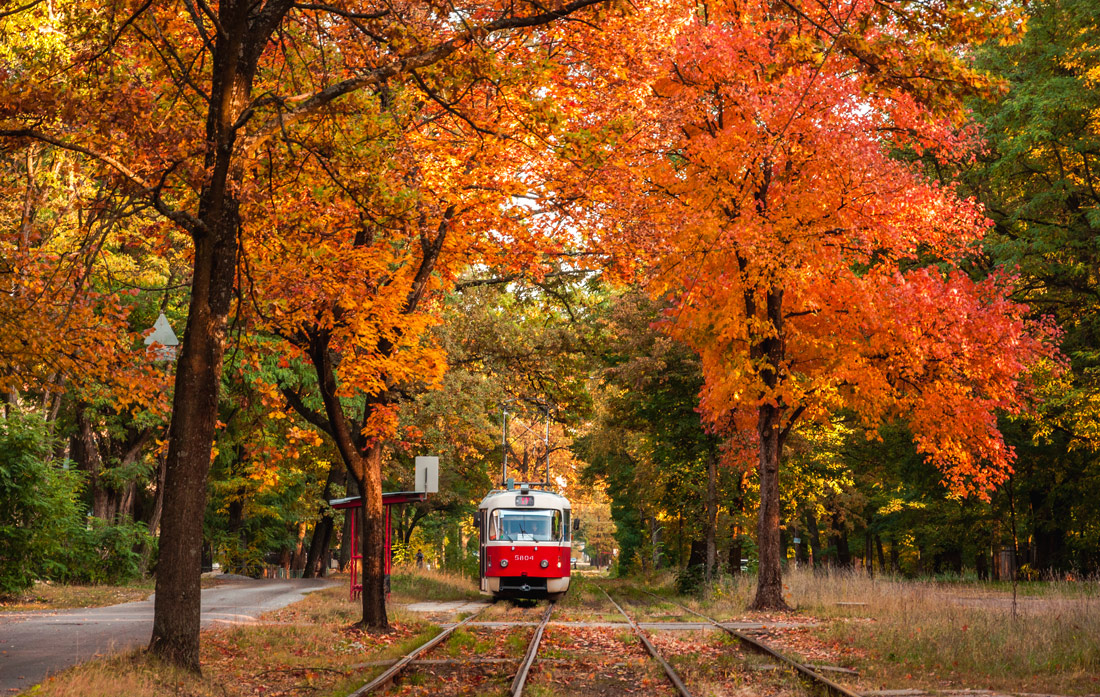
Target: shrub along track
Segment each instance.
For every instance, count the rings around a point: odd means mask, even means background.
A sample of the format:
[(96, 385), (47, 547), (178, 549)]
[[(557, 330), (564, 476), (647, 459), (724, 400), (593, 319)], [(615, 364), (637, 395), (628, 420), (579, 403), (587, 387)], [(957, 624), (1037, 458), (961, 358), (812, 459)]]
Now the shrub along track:
[[(485, 609), (482, 609), (450, 627), (446, 628), (434, 637), (395, 662), (380, 675), (347, 696), (360, 697), (373, 693), (398, 682), (402, 673), (412, 666), (423, 663), (422, 657), (434, 648), (444, 643), (458, 630), (472, 623)], [(527, 646), (526, 652), (506, 693), (512, 697), (519, 697), (526, 682), (528, 674), (537, 654), (547, 624), (554, 610), (554, 603), (550, 601)], [(489, 662), (510, 663), (509, 659), (486, 659), (480, 656), (468, 656), (452, 663), (459, 666), (468, 666)], [(498, 628), (497, 632), (503, 641), (507, 635)], [(476, 684), (472, 681), (458, 687), (471, 687)], [(437, 690), (431, 694), (441, 694)]]

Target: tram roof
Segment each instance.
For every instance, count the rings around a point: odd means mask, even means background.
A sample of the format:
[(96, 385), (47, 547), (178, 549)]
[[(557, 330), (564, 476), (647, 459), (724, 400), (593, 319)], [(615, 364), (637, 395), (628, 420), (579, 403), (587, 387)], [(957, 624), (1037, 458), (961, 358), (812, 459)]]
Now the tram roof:
[(488, 492), (481, 502), (481, 507), (500, 497), (507, 495), (532, 495), (540, 497), (553, 497), (560, 500), (559, 506), (564, 504), (564, 507), (571, 507), (568, 498), (563, 495), (556, 492), (531, 486), (524, 490), (521, 484), (517, 484), (513, 489), (495, 489)]

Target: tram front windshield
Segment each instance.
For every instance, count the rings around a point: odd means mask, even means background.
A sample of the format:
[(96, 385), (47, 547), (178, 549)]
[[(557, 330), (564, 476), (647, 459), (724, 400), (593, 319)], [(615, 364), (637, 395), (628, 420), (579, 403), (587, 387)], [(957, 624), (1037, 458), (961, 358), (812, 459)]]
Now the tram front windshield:
[(544, 542), (562, 540), (562, 516), (560, 510), (544, 509), (496, 509), (491, 514), (489, 528), (489, 539), (504, 541), (537, 541)]

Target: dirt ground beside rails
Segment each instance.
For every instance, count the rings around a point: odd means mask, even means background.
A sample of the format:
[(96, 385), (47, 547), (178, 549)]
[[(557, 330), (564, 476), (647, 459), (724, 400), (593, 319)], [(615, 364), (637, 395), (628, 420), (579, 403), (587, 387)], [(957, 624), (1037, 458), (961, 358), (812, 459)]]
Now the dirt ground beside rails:
[(634, 634), (629, 630), (590, 628), (552, 627), (547, 629), (537, 660), (530, 674), (525, 692), (533, 697), (613, 697), (619, 695), (635, 695), (639, 697), (655, 697), (675, 694), (656, 662), (647, 654)]
[(533, 633), (533, 628), (522, 627), (513, 629), (471, 627), (457, 629), (444, 644), (421, 656), (421, 660), (400, 675), (383, 694), (407, 697), (430, 695), (434, 697), (456, 697), (470, 695), (502, 695), (506, 694)]
[[(477, 621), (540, 622), (547, 608), (548, 601), (544, 600), (527, 601), (523, 600), (496, 600), (477, 617)], [(555, 607), (553, 618), (557, 620), (560, 609)]]
[(376, 694), (406, 697), (491, 697), (507, 695), (518, 661), (507, 663), (444, 663), (420, 665), (401, 674), (387, 690)]
[(678, 673), (694, 695), (706, 695), (710, 697), (806, 697), (812, 694), (792, 672), (775, 665), (774, 660), (743, 649), (736, 638), (717, 630), (704, 630), (696, 632), (650, 632), (649, 637)]
[[(266, 637), (254, 637), (241, 627), (210, 631), (204, 634), (201, 645), (203, 670), (206, 674), (231, 677), (223, 686), (223, 693), (229, 697), (253, 695), (276, 697), (318, 693), (357, 673), (352, 666), (363, 658), (383, 655), (388, 650), (391, 654), (403, 644), (425, 634), (425, 626), (417, 624), (392, 623), (390, 633), (372, 633), (353, 626), (340, 629), (324, 653), (318, 656), (318, 648), (325, 640), (313, 627), (271, 627)], [(287, 652), (283, 649), (273, 650), (276, 644), (285, 646), (295, 639), (299, 640), (300, 648)], [(256, 653), (281, 654), (277, 661), (257, 660)], [(252, 669), (241, 670), (248, 664)]]
[(640, 623), (651, 622), (694, 622), (705, 621), (676, 604), (672, 602), (646, 595), (633, 594), (625, 597), (615, 596), (616, 600), (635, 621)]
[(853, 669), (857, 662), (867, 659), (867, 652), (839, 641), (824, 638), (816, 627), (771, 628), (756, 630), (742, 630), (743, 633), (766, 644), (775, 650), (793, 659), (808, 665), (825, 665)]

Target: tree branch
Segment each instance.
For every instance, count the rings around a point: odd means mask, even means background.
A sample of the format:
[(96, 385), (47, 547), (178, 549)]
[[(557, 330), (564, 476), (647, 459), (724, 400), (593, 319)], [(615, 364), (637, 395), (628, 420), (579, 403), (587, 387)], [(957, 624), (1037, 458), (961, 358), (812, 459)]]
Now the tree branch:
[(502, 18), (462, 32), (451, 38), (426, 50), (406, 56), (358, 76), (336, 83), (302, 99), (301, 105), (284, 113), (277, 114), (276, 122), (267, 125), (246, 140), (244, 151), (250, 156), (260, 146), (288, 125), (317, 111), (340, 97), (369, 87), (376, 86), (388, 79), (435, 63), (449, 56), (480, 37), (501, 31), (545, 25), (588, 7), (606, 3), (611, 0), (574, 0), (558, 10), (550, 10), (531, 16)]
[(171, 208), (161, 199), (159, 192), (163, 188), (164, 176), (157, 185), (151, 185), (139, 175), (114, 157), (87, 147), (68, 142), (31, 129), (0, 129), (0, 138), (25, 138), (46, 143), (62, 149), (80, 153), (99, 161), (113, 169), (133, 184), (141, 188), (139, 195), (149, 198), (158, 212), (179, 225), (194, 236), (205, 230), (205, 226), (199, 219), (188, 213)]
[(280, 390), (290, 407), (304, 419), (309, 423), (335, 440), (331, 426), (328, 420), (317, 411), (307, 406), (297, 392), (283, 385), (279, 385)]

